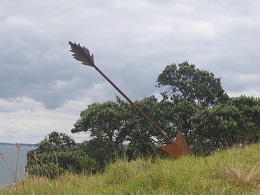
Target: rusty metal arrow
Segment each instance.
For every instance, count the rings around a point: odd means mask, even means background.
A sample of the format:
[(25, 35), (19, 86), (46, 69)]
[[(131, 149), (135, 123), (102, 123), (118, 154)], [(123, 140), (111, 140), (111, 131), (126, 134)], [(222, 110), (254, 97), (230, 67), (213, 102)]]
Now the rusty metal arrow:
[(192, 152), (189, 147), (181, 133), (179, 131), (176, 137), (176, 143), (169, 138), (163, 131), (160, 127), (155, 124), (145, 113), (141, 111), (137, 105), (132, 101), (104, 74), (95, 64), (93, 54), (91, 56), (89, 51), (85, 46), (81, 47), (80, 44), (73, 43), (69, 41), (71, 48), (70, 52), (71, 51), (74, 58), (79, 61), (84, 65), (90, 66), (95, 68), (115, 89), (135, 108), (138, 113), (142, 116), (160, 133), (170, 144), (167, 145), (160, 148), (162, 151), (168, 154), (173, 157), (177, 158), (182, 155), (186, 155), (187, 154), (192, 155)]

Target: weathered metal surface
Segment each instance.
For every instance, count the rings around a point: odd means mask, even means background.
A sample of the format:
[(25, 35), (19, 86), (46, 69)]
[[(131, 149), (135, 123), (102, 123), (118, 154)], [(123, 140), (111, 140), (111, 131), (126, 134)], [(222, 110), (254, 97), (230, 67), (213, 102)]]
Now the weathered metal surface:
[(182, 155), (184, 155), (188, 153), (192, 155), (192, 153), (187, 144), (181, 133), (178, 137), (178, 133), (177, 136), (180, 140), (176, 143), (171, 140), (164, 132), (161, 128), (154, 123), (147, 115), (140, 110), (138, 106), (127, 97), (110, 79), (95, 65), (94, 60), (93, 53), (91, 56), (89, 50), (83, 46), (82, 48), (79, 44), (73, 43), (69, 41), (69, 43), (71, 46), (71, 51), (74, 58), (79, 61), (84, 65), (90, 66), (95, 68), (115, 89), (135, 108), (137, 112), (149, 122), (154, 128), (156, 130), (171, 144), (168, 145), (160, 148), (160, 149), (173, 157), (177, 158)]
[(72, 54), (75, 59), (81, 62), (82, 62), (83, 65), (87, 65), (90, 66), (95, 67), (94, 58), (93, 53), (91, 56), (89, 50), (83, 46), (82, 48), (79, 43), (78, 46), (75, 42), (73, 45), (73, 43), (69, 41), (70, 46), (71, 44), (71, 49), (70, 51), (74, 53)]
[(175, 158), (179, 158), (180, 156), (184, 155), (180, 149), (174, 141), (173, 143), (171, 143), (165, 146), (161, 147), (160, 148), (161, 151)]
[(183, 136), (179, 130), (176, 137), (176, 141), (175, 142), (183, 154), (187, 155), (188, 154), (192, 156), (193, 154), (184, 137)]
[(191, 150), (183, 136), (180, 131), (178, 131), (175, 142), (162, 147), (160, 147), (160, 150), (168, 154), (173, 157), (178, 158), (183, 155), (188, 155), (192, 156), (193, 154)]

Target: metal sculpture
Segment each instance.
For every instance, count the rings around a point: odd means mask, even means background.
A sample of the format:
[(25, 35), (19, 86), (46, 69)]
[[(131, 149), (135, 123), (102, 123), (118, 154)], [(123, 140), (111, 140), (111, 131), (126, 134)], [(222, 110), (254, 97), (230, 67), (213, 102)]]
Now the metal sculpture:
[(93, 54), (91, 56), (89, 51), (85, 46), (81, 47), (80, 44), (73, 43), (69, 41), (71, 48), (70, 52), (71, 51), (74, 58), (79, 61), (84, 65), (91, 66), (89, 67), (94, 67), (113, 87), (133, 106), (139, 114), (145, 118), (154, 128), (156, 130), (169, 142), (169, 144), (160, 148), (160, 150), (175, 158), (178, 158), (183, 155), (193, 155), (193, 154), (187, 143), (184, 138), (180, 131), (178, 131), (175, 142), (170, 139), (163, 131), (160, 127), (155, 124), (147, 115), (140, 110), (138, 106), (127, 97), (110, 79), (95, 65)]

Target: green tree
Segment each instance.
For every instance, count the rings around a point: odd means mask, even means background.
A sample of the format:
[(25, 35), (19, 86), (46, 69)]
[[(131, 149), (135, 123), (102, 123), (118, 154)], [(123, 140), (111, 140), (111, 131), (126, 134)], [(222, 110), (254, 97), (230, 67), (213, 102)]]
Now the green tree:
[(126, 119), (124, 115), (124, 111), (119, 102), (108, 101), (103, 103), (94, 103), (88, 106), (88, 108), (81, 112), (80, 117), (74, 125), (74, 127), (70, 132), (75, 133), (85, 132), (90, 134), (91, 139), (82, 143), (80, 146), (90, 157), (96, 160), (100, 169), (103, 169), (106, 164), (114, 159), (114, 158), (122, 156), (122, 147), (124, 140), (125, 133), (121, 130)]
[(91, 171), (93, 172), (97, 171), (97, 164), (95, 160), (91, 158), (82, 150), (78, 146), (73, 139), (69, 136), (63, 133), (59, 133), (55, 131), (53, 131), (44, 138), (38, 145), (36, 149), (27, 153), (27, 165), (26, 167), (28, 172), (32, 175), (45, 176), (51, 178), (55, 178), (58, 174), (62, 174), (67, 171), (75, 173), (87, 172)]
[[(122, 135), (124, 139), (128, 144), (126, 148), (126, 153), (129, 158), (130, 159), (142, 156), (155, 156), (158, 152), (157, 146), (160, 142), (162, 140), (162, 136), (138, 113), (136, 111), (130, 104), (125, 102), (121, 100), (120, 104), (124, 111), (125, 120), (123, 124), (122, 131)], [(160, 109), (158, 100), (153, 96), (150, 96), (134, 102), (139, 108), (141, 110), (155, 123), (159, 126), (165, 125), (162, 111)]]
[(37, 151), (41, 152), (48, 151), (56, 151), (65, 150), (66, 148), (70, 148), (76, 145), (75, 141), (69, 136), (63, 133), (59, 133), (59, 132), (54, 131), (49, 134), (39, 143), (36, 145), (38, 146)]
[(73, 133), (85, 132), (90, 133), (90, 136), (94, 138), (99, 138), (106, 139), (106, 138), (111, 142), (116, 142), (117, 144), (123, 141), (119, 136), (118, 136), (121, 130), (124, 119), (123, 112), (120, 106), (117, 102), (108, 101), (104, 103), (94, 103), (88, 106), (88, 108), (81, 112), (80, 117), (76, 123), (74, 124), (74, 128), (70, 131)]
[(190, 102), (195, 102), (198, 106), (207, 107), (215, 105), (216, 103), (223, 102), (227, 101), (228, 97), (224, 90), (223, 90), (221, 85), (220, 78), (215, 78), (215, 75), (213, 73), (203, 70), (196, 69), (195, 65), (184, 62), (178, 65), (174, 64), (168, 65), (158, 77), (157, 80), (157, 87), (167, 87), (166, 91), (162, 93), (164, 99), (169, 99), (175, 103), (180, 100), (184, 99)]
[(201, 109), (211, 107), (219, 103), (224, 103), (229, 99), (227, 95), (223, 89), (221, 85), (220, 78), (216, 78), (213, 73), (195, 68), (195, 65), (184, 62), (178, 65), (174, 64), (168, 65), (158, 77), (156, 82), (158, 88), (166, 87), (165, 91), (161, 93), (163, 97), (163, 102), (167, 102), (168, 106), (167, 112), (171, 120), (169, 123), (173, 129), (167, 128), (167, 134), (172, 135), (172, 134), (176, 135), (177, 131), (179, 130), (183, 133), (189, 145), (193, 142), (194, 136), (193, 138), (194, 124), (191, 118)]
[(167, 134), (171, 135), (171, 137), (173, 140), (177, 133), (177, 131), (181, 131), (186, 139), (187, 143), (191, 144), (193, 137), (192, 138), (192, 133), (194, 129), (194, 123), (192, 120), (192, 118), (200, 108), (195, 102), (191, 102), (187, 100), (183, 99), (175, 103), (169, 102), (169, 106), (167, 111), (170, 117), (170, 123), (168, 124), (172, 124), (172, 128), (168, 128)]
[(107, 164), (113, 162), (114, 160), (123, 156), (123, 145), (121, 144), (116, 144), (115, 142), (111, 142), (108, 138), (104, 138), (98, 137), (100, 138), (94, 138), (90, 140), (82, 142), (80, 145), (80, 147), (90, 158), (95, 159), (95, 160), (97, 163), (97, 169), (99, 170), (103, 170)]
[(258, 143), (260, 138), (260, 103), (259, 99), (251, 97), (241, 96), (242, 97), (231, 98), (226, 104), (222, 104), (216, 105), (211, 108), (206, 108), (197, 113), (192, 119), (195, 124), (194, 138), (196, 136), (196, 141), (193, 146), (198, 148), (195, 150), (202, 150), (207, 153), (217, 149), (231, 147), (237, 144), (243, 144)]
[[(96, 143), (102, 143), (99, 147), (103, 146), (105, 151), (106, 145), (112, 145), (111, 147), (118, 150), (117, 155), (121, 153), (121, 145), (128, 145), (125, 149), (129, 158), (134, 158), (134, 156), (140, 156), (155, 155), (155, 150), (159, 135), (157, 131), (128, 103), (117, 97), (117, 102), (113, 102), (109, 101), (104, 103), (96, 103), (92, 104), (85, 110), (81, 112), (80, 118), (75, 124), (72, 133), (81, 132), (89, 132), (92, 139), (96, 140)], [(153, 120), (159, 125), (162, 123), (163, 115), (159, 109), (158, 100), (153, 96), (135, 101), (135, 104)], [(102, 152), (97, 152), (95, 159), (99, 159)], [(93, 145), (92, 140), (90, 140), (86, 146)], [(113, 145), (117, 145), (117, 147), (112, 147)], [(107, 155), (101, 155), (104, 157)], [(104, 143), (109, 142), (111, 143)]]

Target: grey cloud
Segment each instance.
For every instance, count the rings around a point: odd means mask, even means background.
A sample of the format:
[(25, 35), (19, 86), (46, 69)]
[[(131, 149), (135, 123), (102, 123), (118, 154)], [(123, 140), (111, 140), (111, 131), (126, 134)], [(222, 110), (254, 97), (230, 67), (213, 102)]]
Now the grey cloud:
[[(157, 76), (162, 72), (166, 65), (173, 63), (181, 63), (186, 60), (190, 63), (196, 64), (197, 68), (207, 70), (214, 73), (216, 77), (221, 77), (223, 88), (232, 95), (238, 95), (242, 93), (259, 95), (260, 89), (259, 76), (260, 72), (259, 61), (260, 42), (259, 38), (260, 30), (260, 0), (244, 1), (240, 0), (236, 1), (175, 1), (137, 0), (129, 1), (109, 0), (61, 1), (1, 0), (0, 5), (0, 69), (0, 113), (1, 117), (0, 126), (1, 139), (14, 142), (23, 136), (23, 140), (36, 142), (44, 138), (47, 133), (53, 130), (69, 132), (81, 110), (85, 109), (90, 103), (114, 100), (118, 92), (103, 79), (95, 69), (82, 65), (72, 58), (68, 41), (76, 42), (89, 48), (94, 55), (95, 61), (98, 67), (133, 100), (159, 93), (161, 89), (155, 87)], [(20, 132), (20, 135), (10, 137), (9, 132)]]
[[(238, 81), (235, 75), (240, 74), (248, 75), (254, 72), (259, 72), (259, 67), (257, 63), (259, 59), (258, 53), (260, 45), (258, 37), (259, 31), (259, 14), (257, 10), (259, 3), (255, 1), (245, 3), (241, 1), (237, 2), (235, 6), (230, 2), (186, 2), (178, 3), (174, 1), (161, 2), (153, 1), (135, 1), (131, 2), (113, 1), (82, 1), (77, 3), (65, 2), (61, 4), (49, 1), (39, 2), (26, 1), (22, 3), (18, 1), (14, 3), (9, 1), (3, 1), (2, 6), (3, 10), (0, 21), (2, 27), (0, 31), (1, 39), (1, 47), (0, 97), (7, 98), (27, 96), (44, 103), (47, 108), (53, 109), (60, 106), (67, 100), (79, 97), (92, 88), (95, 83), (103, 83), (104, 79), (94, 70), (83, 66), (72, 58), (67, 41), (78, 42), (87, 47), (94, 53), (96, 63), (108, 76), (134, 99), (149, 95), (158, 90), (154, 87), (157, 77), (167, 64), (180, 63), (186, 60), (197, 65), (197, 67), (211, 71), (218, 77), (222, 77), (223, 87), (227, 90), (237, 90), (258, 85), (256, 80), (246, 84)], [(107, 93), (118, 94), (112, 90)], [(63, 82), (63, 87), (57, 86)]]

